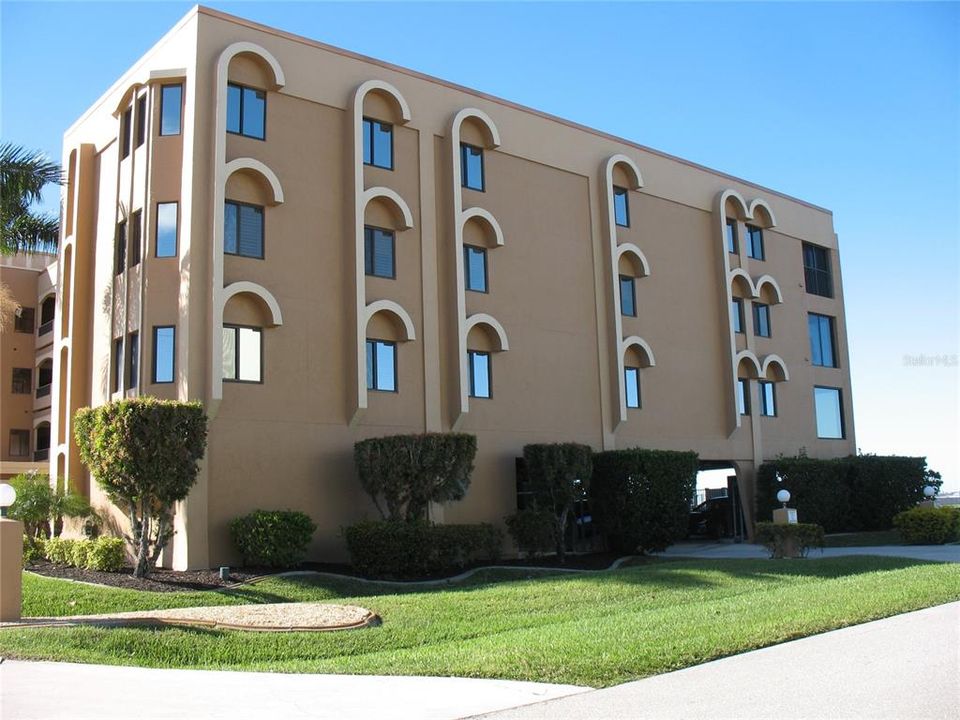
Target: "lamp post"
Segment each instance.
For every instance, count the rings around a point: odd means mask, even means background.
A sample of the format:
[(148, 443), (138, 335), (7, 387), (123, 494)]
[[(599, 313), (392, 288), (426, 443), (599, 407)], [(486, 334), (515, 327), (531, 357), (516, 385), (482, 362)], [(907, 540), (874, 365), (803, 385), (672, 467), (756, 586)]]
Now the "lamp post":
[(936, 501), (935, 497), (937, 493), (937, 487), (930, 485), (928, 485), (923, 488), (923, 494), (926, 500), (921, 505), (929, 507), (936, 507)]
[(16, 499), (16, 493), (13, 487), (5, 483), (0, 483), (0, 622), (12, 622), (19, 621), (21, 617), (22, 593), (22, 576), (23, 524), (8, 517), (8, 509)]

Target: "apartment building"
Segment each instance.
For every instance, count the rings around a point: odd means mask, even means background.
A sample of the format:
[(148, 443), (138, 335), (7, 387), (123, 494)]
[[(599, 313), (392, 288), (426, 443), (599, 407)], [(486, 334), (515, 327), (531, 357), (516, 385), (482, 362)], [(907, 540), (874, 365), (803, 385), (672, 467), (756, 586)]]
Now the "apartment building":
[(10, 324), (0, 336), (0, 426), (0, 479), (6, 479), (28, 471), (47, 472), (50, 456), (51, 428), (51, 393), (53, 378), (54, 321), (56, 305), (56, 259), (53, 255), (41, 253), (0, 256), (0, 282), (7, 286), (18, 308)]
[(855, 447), (845, 321), (837, 238), (827, 210), (616, 137), (405, 69), (201, 7), (184, 17), (64, 134), (66, 179), (56, 328), (52, 473), (68, 477), (101, 506), (109, 504), (78, 462), (70, 420), (76, 408), (140, 394), (203, 401), (210, 418), (209, 446), (196, 487), (177, 510), (175, 539), (162, 562), (180, 569), (234, 561), (227, 522), (256, 508), (295, 508), (309, 513), (319, 526), (311, 552), (318, 559), (344, 558), (340, 528), (377, 512), (359, 487), (352, 464), (352, 444), (370, 436), (454, 429), (477, 434), (479, 447), (471, 488), (464, 501), (432, 509), (437, 522), (499, 522), (517, 507), (516, 459), (530, 442), (579, 441), (600, 449), (635, 447), (696, 450), (706, 466), (735, 466), (749, 523), (755, 470), (764, 459), (802, 449), (816, 458), (848, 455)]

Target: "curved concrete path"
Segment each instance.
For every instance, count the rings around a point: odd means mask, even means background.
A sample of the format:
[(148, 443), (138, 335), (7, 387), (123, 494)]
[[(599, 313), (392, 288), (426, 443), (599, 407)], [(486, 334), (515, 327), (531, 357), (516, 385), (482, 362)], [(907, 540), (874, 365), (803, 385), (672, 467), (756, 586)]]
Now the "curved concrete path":
[(717, 719), (838, 720), (849, 718), (956, 720), (960, 712), (960, 601), (806, 638), (605, 689), (482, 716), (494, 720), (598, 720), (602, 719), (711, 720)]

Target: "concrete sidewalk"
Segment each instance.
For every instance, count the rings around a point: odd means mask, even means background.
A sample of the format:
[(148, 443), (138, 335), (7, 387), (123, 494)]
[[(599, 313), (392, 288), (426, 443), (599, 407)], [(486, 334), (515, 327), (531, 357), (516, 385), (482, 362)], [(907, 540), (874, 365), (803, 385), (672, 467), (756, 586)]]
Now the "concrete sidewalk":
[[(872, 555), (944, 562), (960, 562), (960, 545), (906, 546), (845, 547), (818, 549), (811, 550), (808, 557), (812, 559), (837, 557), (855, 555)], [(745, 543), (719, 542), (681, 542), (656, 555), (667, 558), (676, 557), (747, 559), (764, 559), (770, 556), (763, 546)]]
[(426, 677), (325, 675), (155, 669), (45, 662), (7, 661), (0, 664), (0, 719), (5, 720), (179, 720), (244, 718), (298, 720), (368, 720), (451, 720), (590, 690), (576, 686), (492, 680)]
[(811, 719), (877, 718), (902, 720), (908, 718), (955, 720), (960, 712), (960, 603), (953, 603), (818, 635), (659, 676), (591, 692), (482, 716), (491, 720), (543, 720), (654, 719)]

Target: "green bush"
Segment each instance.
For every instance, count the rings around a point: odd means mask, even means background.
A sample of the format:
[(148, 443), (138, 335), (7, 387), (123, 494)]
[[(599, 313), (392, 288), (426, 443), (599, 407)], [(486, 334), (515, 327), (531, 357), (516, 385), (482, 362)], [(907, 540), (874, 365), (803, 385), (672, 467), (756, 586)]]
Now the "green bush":
[[(476, 436), (460, 433), (428, 433), (416, 435), (401, 435), (373, 438), (357, 442), (354, 447), (354, 460), (361, 484), (373, 501), (383, 519), (413, 521), (426, 519), (429, 504), (461, 500), (468, 489), (477, 447)], [(381, 499), (386, 506), (386, 512), (381, 506)]]
[(557, 555), (562, 563), (565, 556), (567, 523), (576, 503), (586, 498), (592, 474), (592, 449), (586, 445), (575, 443), (552, 443), (548, 444), (529, 444), (524, 447), (524, 461), (529, 488), (532, 493), (534, 506), (542, 511), (552, 512), (554, 520), (554, 539)]
[(67, 565), (78, 568), (83, 568), (87, 567), (88, 558), (88, 554), (91, 544), (89, 540), (84, 539), (82, 540), (73, 540), (69, 550)]
[(536, 557), (555, 548), (554, 524), (555, 520), (553, 513), (533, 508), (527, 508), (505, 518), (507, 528), (519, 550), (532, 557)]
[(80, 542), (89, 544), (86, 555), (86, 569), (108, 572), (119, 572), (123, 567), (126, 559), (125, 552), (125, 542), (122, 538), (114, 537), (100, 537), (94, 540), (85, 540)]
[(490, 562), (498, 559), (502, 542), (502, 533), (490, 524), (462, 525), (436, 525), (423, 521), (380, 520), (362, 522), (345, 528), (344, 533), (354, 570), (365, 576), (380, 578), (415, 578), (455, 571), (475, 562)]
[(23, 561), (24, 565), (28, 565), (42, 559), (46, 559), (46, 550), (45, 546), (46, 540), (43, 538), (32, 538), (27, 535), (23, 535)]
[(306, 550), (317, 526), (307, 514), (297, 511), (276, 511), (256, 510), (250, 514), (234, 519), (230, 524), (230, 534), (232, 542), (243, 558), (245, 564), (272, 567), (292, 567), (298, 565), (306, 555)]
[(935, 508), (931, 507), (916, 507), (897, 514), (894, 518), (894, 524), (897, 528), (904, 542), (908, 544), (942, 544), (960, 540), (960, 508), (950, 507)]
[(73, 552), (73, 546), (77, 541), (69, 539), (57, 538), (52, 538), (47, 540), (45, 544), (46, 554), (46, 558), (52, 563), (68, 565), (72, 564)]
[[(891, 529), (894, 515), (914, 506), (923, 500), (923, 488), (927, 485), (940, 486), (939, 474), (927, 469), (925, 457), (912, 457), (861, 455), (829, 460), (814, 459), (802, 455), (797, 457), (784, 457), (762, 464), (758, 473), (756, 496), (757, 519), (771, 518), (773, 509), (781, 505), (776, 501), (776, 493), (785, 487), (792, 495), (790, 506), (797, 508), (800, 520), (822, 525), (826, 532), (853, 532)], [(778, 473), (783, 479), (782, 484), (777, 481)]]
[(63, 525), (63, 517), (82, 518), (90, 516), (93, 511), (85, 498), (69, 489), (62, 477), (58, 482), (56, 488), (52, 487), (48, 475), (31, 471), (14, 476), (10, 481), (18, 496), (9, 510), (10, 517), (21, 521), (28, 536), (37, 538), (54, 536), (59, 538)]
[(699, 466), (698, 455), (693, 452), (650, 450), (638, 448), (597, 453), (593, 461), (593, 475), (590, 499), (593, 518), (599, 531), (603, 533), (611, 550), (624, 553), (659, 551), (686, 535), (691, 502)]
[(790, 556), (791, 545), (798, 551), (801, 557), (806, 557), (811, 547), (824, 548), (824, 528), (818, 524), (808, 523), (781, 524), (769, 522), (757, 522), (756, 527), (755, 540), (760, 544), (764, 544), (771, 553), (771, 558), (782, 558)]

